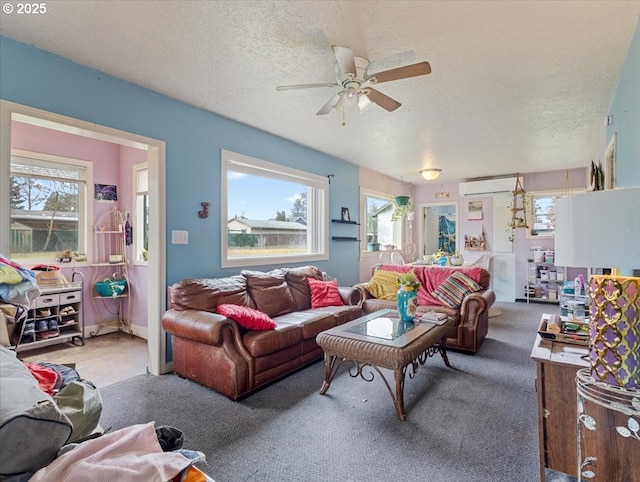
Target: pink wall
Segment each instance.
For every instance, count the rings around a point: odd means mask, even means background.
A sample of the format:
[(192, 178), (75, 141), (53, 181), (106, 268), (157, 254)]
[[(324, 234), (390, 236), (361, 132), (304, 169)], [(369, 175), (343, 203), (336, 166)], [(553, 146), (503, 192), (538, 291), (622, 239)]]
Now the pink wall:
[[(93, 162), (94, 183), (117, 185), (118, 199), (117, 203), (93, 201), (93, 219), (114, 208), (123, 211), (132, 211), (132, 199), (131, 165), (135, 162), (146, 162), (146, 151), (122, 146), (117, 144), (14, 121), (12, 121), (11, 138), (11, 148)], [(70, 279), (74, 270), (83, 273), (85, 282), (84, 289), (84, 307), (85, 325), (90, 326), (97, 323), (96, 309), (104, 319), (110, 317), (109, 310), (114, 311), (109, 300), (93, 299), (91, 287), (95, 276), (95, 271), (89, 264), (59, 264), (65, 275)], [(132, 323), (146, 328), (147, 284), (146, 267), (135, 266), (130, 261), (129, 274), (135, 295), (124, 303), (132, 302)], [(93, 186), (89, 186), (89, 192), (93, 198)], [(93, 232), (93, 220), (90, 224)]]

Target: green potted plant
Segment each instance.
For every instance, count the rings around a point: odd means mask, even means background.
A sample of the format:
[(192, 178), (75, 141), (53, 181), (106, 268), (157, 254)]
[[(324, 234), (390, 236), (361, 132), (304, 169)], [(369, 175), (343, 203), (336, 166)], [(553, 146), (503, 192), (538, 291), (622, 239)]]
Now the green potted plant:
[(391, 220), (396, 221), (400, 219), (409, 217), (413, 215), (413, 209), (410, 197), (408, 196), (397, 196), (395, 199), (396, 206), (392, 214)]

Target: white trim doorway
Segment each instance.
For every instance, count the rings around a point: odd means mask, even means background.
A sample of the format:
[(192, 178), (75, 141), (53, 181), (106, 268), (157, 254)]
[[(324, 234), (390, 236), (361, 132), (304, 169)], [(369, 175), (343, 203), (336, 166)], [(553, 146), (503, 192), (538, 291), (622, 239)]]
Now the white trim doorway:
[[(155, 376), (169, 372), (170, 368), (166, 362), (166, 338), (161, 326), (161, 317), (166, 308), (166, 240), (163, 234), (166, 230), (166, 147), (164, 141), (150, 138), (38, 109), (4, 100), (0, 100), (0, 192), (8, 194), (10, 187), (11, 119), (15, 116), (26, 116), (37, 120), (42, 126), (55, 128), (70, 133), (132, 147), (144, 147), (147, 151), (147, 161), (149, 165), (149, 196), (150, 202), (149, 225), (149, 271), (147, 321), (149, 360), (148, 371)], [(10, 211), (7, 204), (7, 208), (0, 209), (0, 233), (10, 233)], [(0, 252), (8, 253), (10, 239), (8, 235), (0, 237)]]

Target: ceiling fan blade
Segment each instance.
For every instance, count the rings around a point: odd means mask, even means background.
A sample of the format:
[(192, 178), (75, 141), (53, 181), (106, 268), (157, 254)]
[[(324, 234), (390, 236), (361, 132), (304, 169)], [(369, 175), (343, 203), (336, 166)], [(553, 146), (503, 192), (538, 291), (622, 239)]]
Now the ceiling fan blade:
[(425, 61), (419, 63), (368, 75), (366, 79), (374, 83), (380, 83), (429, 74), (431, 71), (430, 63)]
[(367, 88), (365, 92), (369, 100), (390, 112), (394, 111), (401, 106), (401, 103), (386, 95), (372, 88)]
[(298, 89), (317, 88), (329, 88), (342, 87), (338, 84), (334, 83), (316, 83), (314, 84), (305, 84), (291, 85), (277, 86), (276, 89), (277, 91), (292, 90)]
[(353, 52), (350, 48), (333, 45), (332, 48), (338, 64), (343, 74), (351, 80), (356, 77), (356, 70)]
[(331, 98), (316, 114), (317, 115), (323, 115), (328, 114), (335, 105), (339, 102), (341, 93), (338, 93)]

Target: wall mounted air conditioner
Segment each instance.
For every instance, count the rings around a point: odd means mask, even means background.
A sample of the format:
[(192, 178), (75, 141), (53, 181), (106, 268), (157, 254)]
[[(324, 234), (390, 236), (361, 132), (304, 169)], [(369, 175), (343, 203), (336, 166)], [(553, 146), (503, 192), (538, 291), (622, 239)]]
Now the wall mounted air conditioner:
[(515, 187), (517, 177), (503, 177), (505, 178), (487, 179), (463, 182), (459, 183), (459, 192), (460, 196), (484, 196), (499, 193), (511, 192)]

